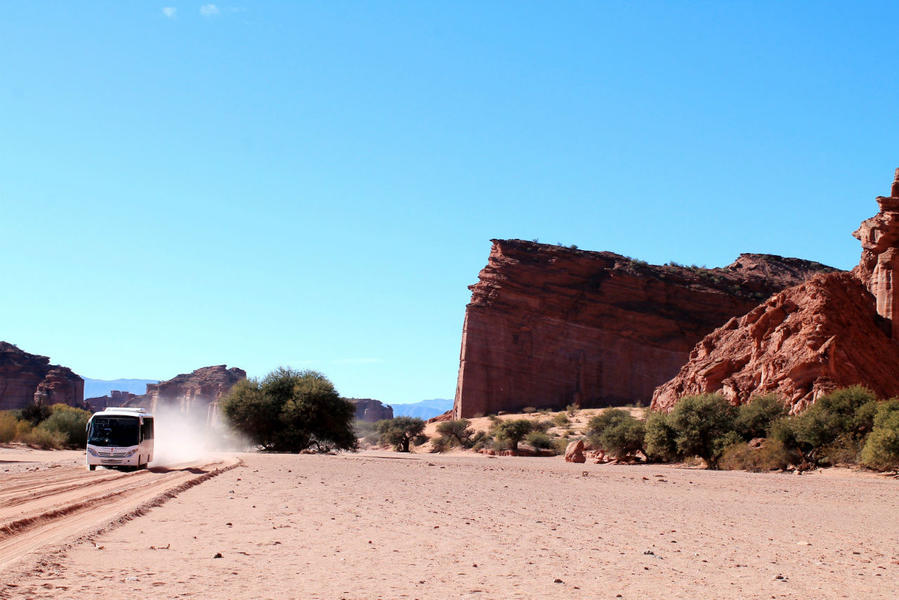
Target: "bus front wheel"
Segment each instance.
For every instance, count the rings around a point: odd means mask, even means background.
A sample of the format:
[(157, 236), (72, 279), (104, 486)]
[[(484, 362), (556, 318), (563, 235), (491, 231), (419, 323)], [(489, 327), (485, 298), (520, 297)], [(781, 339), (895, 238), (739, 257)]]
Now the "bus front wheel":
[(88, 467), (90, 471), (94, 471), (96, 469), (96, 465), (88, 465)]

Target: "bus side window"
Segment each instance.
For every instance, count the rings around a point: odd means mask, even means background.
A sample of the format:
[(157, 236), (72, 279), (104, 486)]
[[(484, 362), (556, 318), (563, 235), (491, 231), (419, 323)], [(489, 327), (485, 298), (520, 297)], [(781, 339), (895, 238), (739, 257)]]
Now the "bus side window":
[(142, 435), (143, 439), (154, 439), (154, 427), (153, 425), (154, 421), (151, 417), (147, 419), (144, 419)]

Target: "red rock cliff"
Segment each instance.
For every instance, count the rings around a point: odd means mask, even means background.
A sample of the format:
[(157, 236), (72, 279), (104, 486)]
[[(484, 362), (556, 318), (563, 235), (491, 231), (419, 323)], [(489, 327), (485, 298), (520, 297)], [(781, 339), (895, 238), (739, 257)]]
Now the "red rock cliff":
[(84, 383), (82, 378), (67, 368), (49, 364), (49, 358), (24, 352), (14, 345), (6, 342), (0, 342), (0, 410), (18, 409), (36, 402), (48, 405), (58, 403), (62, 403), (78, 407), (84, 407), (83, 397)]
[(823, 394), (836, 388), (857, 384), (866, 385), (882, 398), (899, 394), (899, 352), (887, 332), (885, 320), (876, 313), (874, 298), (851, 273), (832, 273), (816, 276), (803, 284), (784, 290), (740, 318), (734, 318), (707, 336), (691, 351), (689, 360), (674, 378), (656, 389), (651, 408), (668, 411), (684, 395), (719, 391), (733, 404), (747, 403), (752, 396), (772, 392), (788, 400), (793, 412), (801, 411)]
[(876, 197), (879, 208), (878, 214), (864, 221), (853, 234), (862, 243), (862, 253), (859, 265), (853, 271), (875, 297), (877, 313), (890, 321), (891, 338), (899, 341), (899, 321), (896, 312), (899, 308), (899, 281), (895, 281), (894, 277), (899, 274), (899, 169), (897, 169), (891, 189), (891, 197)]
[(127, 404), (131, 406), (144, 406), (155, 413), (164, 407), (175, 407), (182, 415), (198, 416), (210, 423), (215, 416), (218, 403), (238, 381), (246, 379), (246, 371), (235, 367), (228, 369), (225, 364), (198, 369), (188, 374), (180, 374), (172, 379), (155, 384), (147, 384), (147, 391), (145, 395), (135, 397)]
[(487, 266), (482, 270), (466, 310), (457, 387), (453, 416), (458, 418), (528, 407), (562, 407), (572, 402), (585, 407), (650, 401), (654, 388), (676, 374), (697, 341), (733, 316), (744, 314), (773, 293), (800, 282), (815, 272), (834, 270), (818, 263), (769, 255), (744, 254), (729, 267), (712, 269), (648, 265), (613, 253), (584, 251), (518, 240), (494, 240)]

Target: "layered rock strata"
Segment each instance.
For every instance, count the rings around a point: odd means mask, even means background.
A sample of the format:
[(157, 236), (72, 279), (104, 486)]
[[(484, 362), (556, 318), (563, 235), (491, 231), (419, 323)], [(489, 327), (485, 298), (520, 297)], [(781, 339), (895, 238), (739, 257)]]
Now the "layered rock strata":
[(28, 353), (7, 342), (0, 342), (0, 410), (20, 409), (33, 403), (49, 405), (61, 403), (77, 407), (83, 407), (84, 380), (69, 368), (51, 364), (48, 357)]
[(745, 254), (728, 267), (711, 269), (676, 266), (654, 266), (609, 252), (592, 252), (519, 240), (494, 240), (487, 266), (481, 271), (465, 316), (453, 418), (477, 416), (529, 407), (602, 406), (650, 401), (654, 388), (676, 374), (696, 342), (732, 317), (744, 314), (770, 295), (807, 279), (811, 274), (834, 270), (818, 263), (763, 254)]
[(392, 419), (394, 415), (392, 407), (388, 406), (377, 400), (373, 399), (345, 398), (354, 405), (356, 410), (355, 418), (360, 421), (373, 422), (386, 419)]
[(147, 384), (146, 395), (133, 397), (126, 405), (144, 407), (153, 412), (158, 412), (162, 409), (174, 409), (182, 415), (212, 423), (217, 416), (218, 404), (237, 382), (246, 379), (246, 371), (235, 367), (230, 369), (223, 365), (199, 368), (188, 374), (180, 374), (172, 379), (154, 384)]
[(658, 410), (670, 410), (678, 399), (685, 395), (719, 391), (733, 404), (746, 403), (754, 396), (773, 392), (788, 401), (792, 412), (799, 412), (823, 394), (839, 387), (862, 384), (870, 388), (881, 398), (899, 394), (899, 355), (896, 344), (890, 339), (885, 320), (875, 311), (875, 299), (851, 273), (833, 273), (816, 276), (802, 284), (782, 291), (740, 318), (734, 318), (707, 336), (691, 351), (689, 360), (675, 377), (656, 389), (651, 407)]
[(891, 196), (876, 198), (879, 208), (878, 214), (862, 222), (860, 226), (853, 234), (862, 244), (862, 252), (859, 264), (853, 271), (875, 297), (877, 313), (889, 320), (891, 337), (895, 340), (899, 340), (899, 321), (896, 312), (899, 308), (899, 282), (895, 279), (899, 274), (899, 169), (897, 169), (891, 188)]
[(125, 391), (113, 390), (107, 395), (85, 399), (85, 402), (91, 411), (100, 411), (110, 407), (130, 406), (138, 396), (135, 394)]

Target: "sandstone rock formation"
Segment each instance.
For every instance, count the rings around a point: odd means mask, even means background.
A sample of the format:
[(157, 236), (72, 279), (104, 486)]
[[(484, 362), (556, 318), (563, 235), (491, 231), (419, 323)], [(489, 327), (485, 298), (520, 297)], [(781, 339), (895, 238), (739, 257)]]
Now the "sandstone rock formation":
[(49, 364), (49, 358), (24, 352), (15, 345), (0, 341), (0, 410), (18, 409), (33, 403), (41, 403), (47, 405), (62, 403), (83, 408), (83, 396), (84, 380), (68, 368)]
[(370, 399), (346, 398), (346, 400), (354, 404), (356, 408), (356, 419), (361, 421), (374, 422), (385, 419), (392, 419), (394, 415), (392, 407), (385, 405), (376, 399)]
[(586, 457), (584, 453), (585, 447), (583, 439), (579, 439), (569, 443), (566, 448), (565, 455), (565, 462), (582, 463), (586, 463)]
[(851, 273), (821, 274), (802, 284), (780, 292), (742, 317), (733, 319), (704, 338), (690, 353), (690, 359), (677, 376), (658, 388), (653, 396), (652, 409), (670, 410), (678, 399), (685, 395), (719, 391), (733, 404), (746, 403), (752, 396), (772, 392), (788, 400), (792, 413), (804, 409), (822, 394), (839, 387), (862, 383), (882, 398), (899, 394), (899, 349), (888, 335), (884, 319), (877, 314), (873, 297)]
[(453, 417), (473, 417), (530, 406), (559, 408), (571, 403), (586, 407), (648, 402), (656, 386), (675, 375), (696, 342), (732, 317), (744, 314), (773, 293), (805, 280), (810, 274), (834, 270), (818, 263), (763, 254), (745, 254), (728, 267), (711, 269), (675, 266), (654, 266), (609, 252), (591, 252), (518, 240), (494, 240), (487, 266), (481, 272), (466, 312)]
[(133, 405), (133, 403), (138, 396), (137, 395), (126, 391), (113, 390), (107, 395), (85, 399), (85, 402), (91, 411), (97, 412), (105, 409), (109, 407), (116, 407)]
[(174, 408), (183, 415), (204, 419), (210, 424), (215, 419), (219, 402), (237, 382), (246, 378), (246, 371), (235, 367), (228, 369), (225, 364), (198, 369), (188, 374), (181, 374), (172, 379), (155, 384), (147, 384), (147, 391), (145, 395), (135, 397), (128, 402), (128, 406), (142, 406), (155, 413), (164, 408)]
[(899, 341), (899, 321), (896, 312), (899, 308), (899, 282), (893, 279), (899, 274), (899, 169), (897, 169), (891, 188), (891, 197), (876, 197), (879, 208), (878, 214), (862, 222), (860, 226), (853, 234), (862, 244), (862, 253), (859, 265), (853, 271), (875, 297), (877, 313), (890, 321), (891, 338)]

